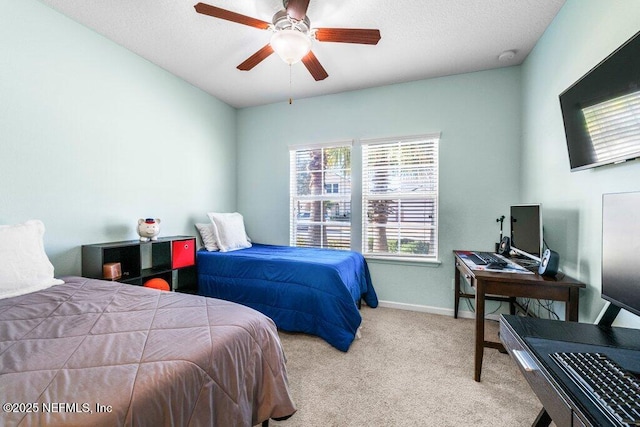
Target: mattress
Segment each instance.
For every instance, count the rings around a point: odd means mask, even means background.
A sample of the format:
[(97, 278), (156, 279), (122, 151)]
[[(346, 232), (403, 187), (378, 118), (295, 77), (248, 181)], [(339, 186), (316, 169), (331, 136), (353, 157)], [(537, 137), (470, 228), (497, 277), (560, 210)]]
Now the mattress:
[(289, 394), (284, 356), (274, 323), (259, 312), (237, 304), (199, 296), (168, 292), (112, 282), (68, 276), (63, 284), (29, 294), (0, 300), (0, 394), (4, 404), (0, 419), (2, 425), (36, 426), (45, 425), (141, 426), (251, 426), (272, 418), (287, 417), (295, 412), (295, 406)]
[(354, 339), (362, 320), (358, 307), (361, 297), (369, 307), (377, 307), (378, 301), (365, 258), (360, 254), (352, 251), (267, 245), (253, 243), (253, 247), (230, 252), (210, 252), (202, 250), (197, 252), (199, 294), (236, 302), (253, 308), (271, 317), (279, 328), (286, 331), (303, 332), (319, 336), (341, 351), (347, 351)]

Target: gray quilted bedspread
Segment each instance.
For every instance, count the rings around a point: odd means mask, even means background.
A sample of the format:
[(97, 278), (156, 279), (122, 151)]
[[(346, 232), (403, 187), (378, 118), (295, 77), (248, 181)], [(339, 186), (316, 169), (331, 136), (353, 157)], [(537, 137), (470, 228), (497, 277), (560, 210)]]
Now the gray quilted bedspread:
[(0, 300), (0, 400), (3, 405), (0, 415), (0, 426), (83, 425), (106, 426), (251, 426), (271, 418), (288, 416), (296, 412), (288, 388), (284, 354), (273, 322), (267, 317), (247, 307), (215, 299), (192, 295), (166, 292), (118, 283), (68, 276), (63, 284), (29, 294)]

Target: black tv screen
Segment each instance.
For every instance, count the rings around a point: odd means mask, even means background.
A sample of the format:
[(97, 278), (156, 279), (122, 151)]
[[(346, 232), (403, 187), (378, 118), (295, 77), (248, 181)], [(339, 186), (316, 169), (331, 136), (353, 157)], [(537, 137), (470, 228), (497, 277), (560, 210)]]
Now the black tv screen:
[(638, 271), (638, 258), (640, 254), (640, 192), (608, 194), (603, 195), (602, 211), (602, 297), (613, 304), (640, 316), (640, 275)]
[(571, 171), (575, 171), (607, 164), (616, 163), (640, 157), (640, 31), (570, 87), (559, 96), (563, 118)]

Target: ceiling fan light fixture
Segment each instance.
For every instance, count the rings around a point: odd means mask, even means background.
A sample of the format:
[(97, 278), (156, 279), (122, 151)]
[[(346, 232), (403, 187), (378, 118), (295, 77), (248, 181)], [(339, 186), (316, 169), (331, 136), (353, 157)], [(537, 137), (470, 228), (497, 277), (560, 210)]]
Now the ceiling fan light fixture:
[(275, 31), (271, 38), (270, 44), (273, 49), (284, 62), (290, 65), (292, 65), (302, 60), (310, 51), (312, 42), (309, 36), (297, 30), (289, 29)]

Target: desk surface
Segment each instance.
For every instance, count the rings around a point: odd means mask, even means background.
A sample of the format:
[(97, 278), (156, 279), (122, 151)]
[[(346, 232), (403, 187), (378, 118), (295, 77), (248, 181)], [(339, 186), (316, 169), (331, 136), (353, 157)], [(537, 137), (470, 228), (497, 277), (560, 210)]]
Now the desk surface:
[[(557, 425), (561, 426), (565, 424), (562, 420), (567, 419), (566, 410), (561, 404), (554, 403), (554, 393), (567, 404), (569, 410), (579, 414), (579, 418), (587, 425), (610, 425), (604, 416), (597, 410), (583, 391), (573, 383), (559, 367), (549, 358), (549, 354), (555, 352), (599, 352), (605, 354), (625, 369), (640, 377), (640, 330), (551, 320), (529, 318), (517, 316), (503, 315), (501, 319), (501, 338), (510, 354), (514, 349), (521, 349), (529, 353), (534, 359), (540, 370), (541, 375), (550, 386), (546, 387), (528, 373), (523, 372), (538, 397), (543, 403)], [(548, 391), (554, 390), (553, 394)]]
[[(551, 277), (547, 276), (543, 276), (536, 273), (531, 274), (500, 272), (496, 272), (484, 270), (473, 270), (469, 268), (473, 275), (477, 278), (489, 279), (496, 282), (517, 283), (536, 283), (542, 285), (578, 287), (579, 288), (584, 288), (585, 284), (560, 272), (555, 276)], [(461, 256), (472, 251), (465, 251), (455, 250), (454, 253), (457, 258), (461, 259)], [(514, 259), (513, 261), (517, 263)]]

